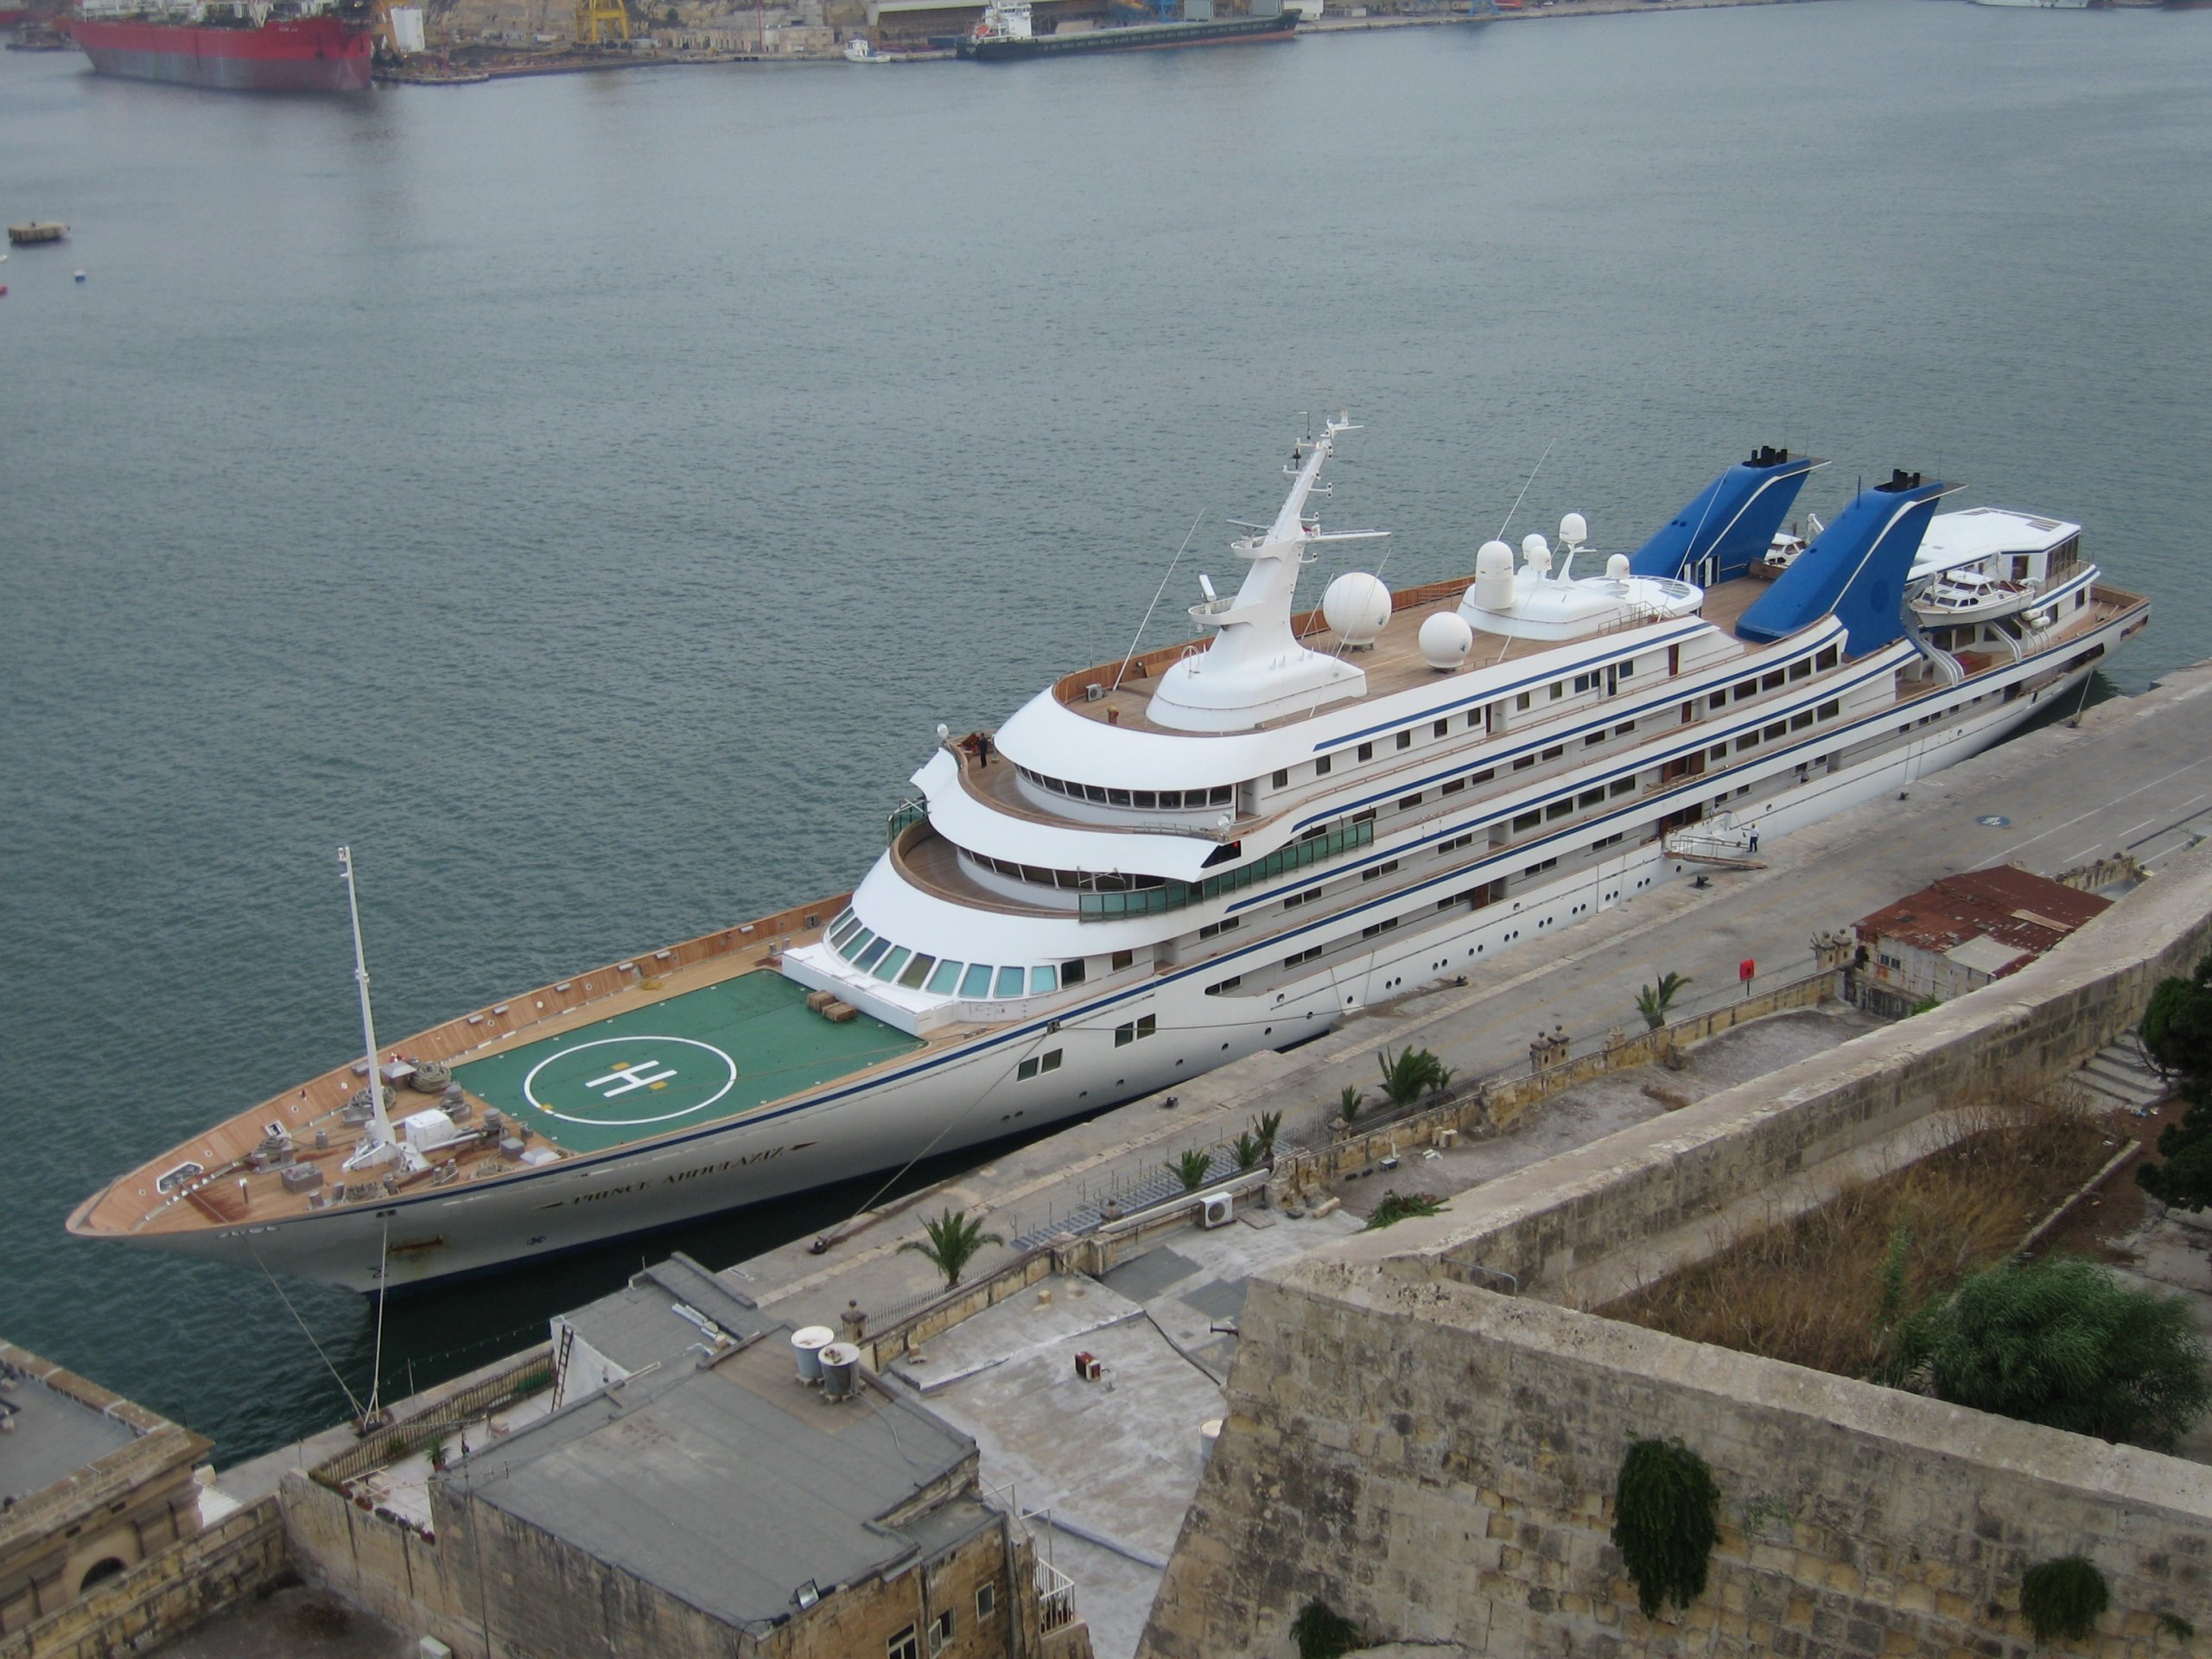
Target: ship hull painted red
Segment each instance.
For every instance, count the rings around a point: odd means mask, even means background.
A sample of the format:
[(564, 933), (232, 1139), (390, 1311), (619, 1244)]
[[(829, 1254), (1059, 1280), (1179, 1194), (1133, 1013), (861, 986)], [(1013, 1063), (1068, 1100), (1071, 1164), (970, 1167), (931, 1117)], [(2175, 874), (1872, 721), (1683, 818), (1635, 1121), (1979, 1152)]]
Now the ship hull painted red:
[(79, 18), (70, 27), (73, 36), (99, 73), (226, 90), (334, 92), (365, 91), (372, 84), (372, 35), (327, 16), (271, 22), (255, 29)]

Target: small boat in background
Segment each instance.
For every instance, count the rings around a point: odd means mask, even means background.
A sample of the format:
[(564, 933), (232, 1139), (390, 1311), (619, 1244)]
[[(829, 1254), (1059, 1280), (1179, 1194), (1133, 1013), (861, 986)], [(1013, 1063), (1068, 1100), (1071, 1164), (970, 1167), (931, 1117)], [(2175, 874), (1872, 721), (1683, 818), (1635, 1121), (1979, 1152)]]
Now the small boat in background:
[(9, 226), (8, 231), (9, 240), (14, 245), (30, 245), (59, 242), (66, 238), (69, 226), (65, 223), (33, 221)]

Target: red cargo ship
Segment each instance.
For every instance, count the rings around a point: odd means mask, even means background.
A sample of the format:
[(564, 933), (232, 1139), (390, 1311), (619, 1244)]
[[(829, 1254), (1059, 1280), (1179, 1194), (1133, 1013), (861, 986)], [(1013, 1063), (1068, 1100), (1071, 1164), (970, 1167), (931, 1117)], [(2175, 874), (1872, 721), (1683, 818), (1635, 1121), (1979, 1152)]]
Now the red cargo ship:
[(227, 90), (331, 92), (362, 92), (371, 86), (374, 38), (370, 19), (333, 10), (308, 12), (280, 5), (229, 4), (200, 6), (188, 13), (80, 16), (69, 22), (68, 30), (99, 73)]

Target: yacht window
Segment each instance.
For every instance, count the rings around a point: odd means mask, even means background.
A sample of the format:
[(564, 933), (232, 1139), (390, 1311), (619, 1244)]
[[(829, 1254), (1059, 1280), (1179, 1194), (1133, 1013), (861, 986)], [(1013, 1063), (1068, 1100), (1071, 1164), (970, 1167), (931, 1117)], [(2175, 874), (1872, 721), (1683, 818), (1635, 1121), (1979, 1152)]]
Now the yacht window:
[(1041, 965), (1031, 969), (1031, 988), (1033, 994), (1055, 991), (1058, 988), (1058, 969), (1052, 965)]
[(1757, 679), (1751, 679), (1738, 683), (1732, 689), (1732, 696), (1736, 701), (1748, 700), (1756, 695), (1758, 688)]
[(1272, 773), (1271, 786), (1279, 789), (1287, 787), (1289, 780), (1289, 775), (1287, 769), (1278, 769)]
[(1515, 705), (1516, 712), (1526, 712), (1530, 709), (1532, 694), (1525, 692), (1517, 694)]
[(959, 995), (968, 998), (980, 998), (988, 995), (994, 967), (987, 964), (976, 963), (969, 966), (962, 981)]
[(1725, 706), (1728, 698), (1728, 693), (1725, 690), (1715, 691), (1710, 694), (1707, 700), (1709, 709), (1719, 709)]
[(1107, 804), (1108, 798), (1107, 792), (1103, 787), (1096, 785), (1083, 785), (1084, 798), (1093, 804)]
[(1761, 740), (1758, 732), (1749, 732), (1737, 738), (1735, 744), (1736, 749), (1739, 753), (1756, 747)]
[(1007, 966), (998, 969), (994, 995), (1000, 999), (1021, 996), (1024, 993), (1026, 974), (1022, 968), (1016, 966)]
[(939, 962), (934, 972), (931, 975), (925, 988), (931, 994), (949, 995), (954, 994), (964, 965), (961, 962), (950, 960), (944, 960)]
[(1564, 745), (1554, 745), (1541, 751), (1541, 759), (1546, 761), (1559, 760), (1564, 753)]
[(1358, 761), (1364, 763), (1373, 760), (1373, 746), (1371, 742), (1363, 742), (1357, 747), (1357, 756)]
[(1400, 750), (1405, 750), (1411, 747), (1413, 741), (1413, 735), (1410, 730), (1402, 730), (1395, 734), (1395, 746)]
[(1318, 778), (1328, 775), (1332, 769), (1332, 757), (1324, 755), (1315, 761), (1315, 776)]
[(1218, 805), (1231, 804), (1234, 796), (1234, 787), (1230, 785), (1221, 785), (1211, 788), (1209, 804)]
[(1764, 690), (1773, 690), (1782, 687), (1785, 681), (1785, 675), (1783, 671), (1777, 670), (1766, 673), (1760, 681), (1760, 689)]
[(1593, 747), (1603, 743), (1606, 739), (1607, 734), (1605, 729), (1600, 728), (1585, 735), (1583, 741), (1586, 747)]
[(1132, 804), (1129, 791), (1109, 787), (1106, 792), (1109, 805), (1127, 808)]
[(1537, 827), (1542, 822), (1541, 810), (1531, 810), (1516, 816), (1512, 821), (1511, 830), (1517, 832)]
[(1535, 757), (1532, 754), (1525, 754), (1516, 759), (1512, 763), (1513, 770), (1522, 770), (1533, 767), (1535, 764)]
[(1019, 866), (1021, 880), (1033, 884), (1049, 887), (1056, 885), (1054, 870), (1026, 866)]
[(1352, 816), (1351, 820), (1352, 823), (1372, 823), (1376, 820), (1377, 813), (1376, 809), (1370, 808)]
[(1707, 757), (1711, 761), (1717, 762), (1725, 761), (1729, 752), (1727, 744), (1724, 743), (1711, 747), (1707, 752)]
[(1788, 672), (1788, 677), (1793, 681), (1809, 677), (1813, 671), (1812, 664), (1809, 658), (1799, 660), (1790, 664)]
[(1553, 700), (1558, 700), (1563, 697), (1565, 694), (1565, 682), (1552, 683), (1549, 689), (1549, 697)]
[(1217, 995), (1225, 994), (1239, 987), (1243, 977), (1239, 975), (1207, 987), (1205, 994), (1211, 995)]
[(1162, 810), (1179, 810), (1183, 804), (1182, 791), (1164, 791), (1158, 793), (1158, 806)]
[(1838, 647), (1832, 645), (1820, 652), (1815, 659), (1816, 669), (1822, 671), (1831, 670), (1837, 666), (1840, 658)]
[(1605, 798), (1605, 791), (1601, 787), (1585, 791), (1577, 797), (1577, 805), (1586, 808), (1601, 804)]
[(1616, 797), (1633, 792), (1637, 786), (1637, 778), (1633, 774), (1616, 779), (1609, 786), (1610, 794)]
[(1819, 705), (1815, 712), (1818, 718), (1824, 720), (1836, 718), (1840, 714), (1840, 700), (1830, 700)]
[(1242, 917), (1230, 917), (1216, 922), (1202, 925), (1198, 931), (1198, 937), (1202, 941), (1236, 929), (1241, 926)]
[(1631, 658), (1618, 663), (1617, 678), (1623, 679), (1631, 677), (1636, 671), (1636, 659)]
[(1397, 860), (1394, 858), (1362, 871), (1362, 880), (1371, 880), (1395, 872), (1399, 868)]
[(898, 984), (908, 988), (919, 988), (938, 959), (918, 952), (898, 979)]
[(1086, 977), (1085, 959), (1079, 958), (1065, 961), (1060, 966), (1060, 977), (1063, 987), (1071, 987), (1084, 982)]
[(1135, 808), (1142, 810), (1154, 810), (1158, 803), (1155, 792), (1148, 791), (1138, 791), (1132, 793), (1132, 804)]
[(1467, 711), (1465, 721), (1465, 728), (1469, 730), (1479, 729), (1484, 723), (1484, 712), (1482, 709)]
[(1444, 796), (1463, 791), (1467, 786), (1467, 779), (1457, 779), (1447, 782), (1442, 785), (1440, 793)]
[(1809, 727), (1813, 723), (1815, 716), (1811, 711), (1804, 711), (1793, 715), (1790, 721), (1790, 729), (1800, 730)]
[(874, 935), (868, 930), (863, 927), (858, 934), (851, 938), (842, 945), (839, 947), (841, 953), (849, 960), (852, 960), (874, 940)]
[(1494, 767), (1478, 772), (1471, 775), (1466, 781), (1471, 785), (1479, 785), (1488, 783), (1493, 780), (1495, 777)]
[(872, 968), (874, 963), (891, 948), (891, 941), (882, 938), (878, 938), (852, 960), (855, 966), (865, 971)]
[(894, 981), (912, 954), (906, 947), (897, 947), (888, 953), (873, 970), (877, 976), (887, 981)]
[(857, 919), (849, 912), (831, 931), (830, 940), (833, 947), (840, 945), (859, 928), (860, 925)]
[(1787, 721), (1776, 721), (1765, 727), (1763, 733), (1764, 737), (1769, 741), (1777, 740), (1786, 735), (1788, 726)]
[(1544, 810), (1546, 817), (1549, 819), (1557, 819), (1571, 815), (1574, 809), (1574, 803), (1572, 798), (1561, 798), (1548, 804)]
[(1128, 950), (1113, 951), (1109, 958), (1109, 971), (1119, 971), (1134, 965), (1134, 951)]
[(1433, 727), (1433, 736), (1440, 739), (1447, 735), (1449, 728), (1448, 718), (1436, 721)]
[(1619, 738), (1633, 734), (1637, 728), (1637, 721), (1630, 721), (1615, 727), (1612, 731), (1613, 737)]
[(1308, 947), (1284, 959), (1284, 968), (1294, 968), (1302, 963), (1317, 958), (1321, 953), (1322, 947), (1318, 944)]
[(1400, 798), (1397, 804), (1399, 810), (1407, 810), (1419, 806), (1422, 803), (1423, 796), (1421, 792), (1415, 792)]
[(1577, 675), (1573, 681), (1573, 690), (1578, 695), (1595, 690), (1599, 682), (1599, 676), (1594, 672)]

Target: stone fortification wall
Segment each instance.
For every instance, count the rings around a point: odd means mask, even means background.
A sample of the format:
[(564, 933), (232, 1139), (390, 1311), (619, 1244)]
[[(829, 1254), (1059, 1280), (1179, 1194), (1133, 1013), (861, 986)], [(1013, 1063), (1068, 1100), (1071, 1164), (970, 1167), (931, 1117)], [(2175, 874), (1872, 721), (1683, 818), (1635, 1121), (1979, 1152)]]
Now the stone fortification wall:
[(1386, 1238), (1343, 1248), (1351, 1255), (1388, 1262), (1390, 1271), (1418, 1277), (1513, 1275), (1523, 1291), (1559, 1287), (1580, 1262), (1717, 1215), (1736, 1200), (1955, 1106), (1988, 1098), (2062, 1072), (2133, 1027), (2160, 978), (2189, 972), (2212, 946), (2212, 846), (2190, 851), (2020, 974), (1808, 1060), (1514, 1173), (1483, 1189), (1479, 1200), (1455, 1205), (1456, 1216), (1392, 1230)]
[[(2086, 1650), (2104, 1656), (2192, 1651), (2158, 1630), (2160, 1611), (2212, 1624), (2212, 1479), (2200, 1465), (2000, 1419), (1469, 1287), (1373, 1277), (1356, 1288), (1306, 1264), (1254, 1288), (1242, 1317), (1245, 1346), (1230, 1380), (1230, 1416), (1157, 1600), (1141, 1652), (1160, 1659), (1289, 1655), (1287, 1625), (1309, 1599), (1320, 1599), (1379, 1638), (1454, 1643), (1486, 1655), (1993, 1656), (2028, 1650), (2018, 1586), (2031, 1562), (2081, 1552), (2109, 1579), (2113, 1605)], [(1626, 1446), (1649, 1434), (1678, 1436), (1710, 1463), (1725, 1515), (1705, 1596), (1647, 1622), (1610, 1541), (1614, 1484)]]
[(159, 1553), (86, 1593), (83, 1599), (0, 1642), (0, 1659), (111, 1659), (115, 1654), (143, 1651), (250, 1594), (274, 1583), (289, 1570), (282, 1517), (273, 1497), (251, 1506)]
[[(2188, 853), (2037, 964), (1955, 1003), (1463, 1195), (1446, 1214), (1353, 1237), (1254, 1282), (1229, 1387), (1229, 1416), (1163, 1584), (1141, 1651), (1158, 1659), (1288, 1654), (1287, 1624), (1308, 1599), (1323, 1599), (1381, 1637), (1457, 1642), (1480, 1654), (1961, 1655), (2026, 1652), (2018, 1583), (2031, 1561), (2082, 1552), (2111, 1580), (2113, 1602), (2088, 1650), (2111, 1656), (2180, 1649), (2156, 1623), (2162, 1611), (2212, 1628), (2212, 1472), (2196, 1464), (1986, 1416), (1897, 1392), (1685, 1342), (1534, 1300), (1584, 1262), (1709, 1220), (1744, 1197), (1954, 1106), (2067, 1066), (2133, 1025), (2158, 977), (2194, 966), (2212, 934), (2212, 847)], [(1613, 1484), (1628, 1444), (1651, 1435), (1681, 1437), (1713, 1466), (1727, 1517), (1707, 1592), (1683, 1618), (1644, 1621), (1609, 1540)], [(1516, 1274), (1521, 1300), (1478, 1287)]]

